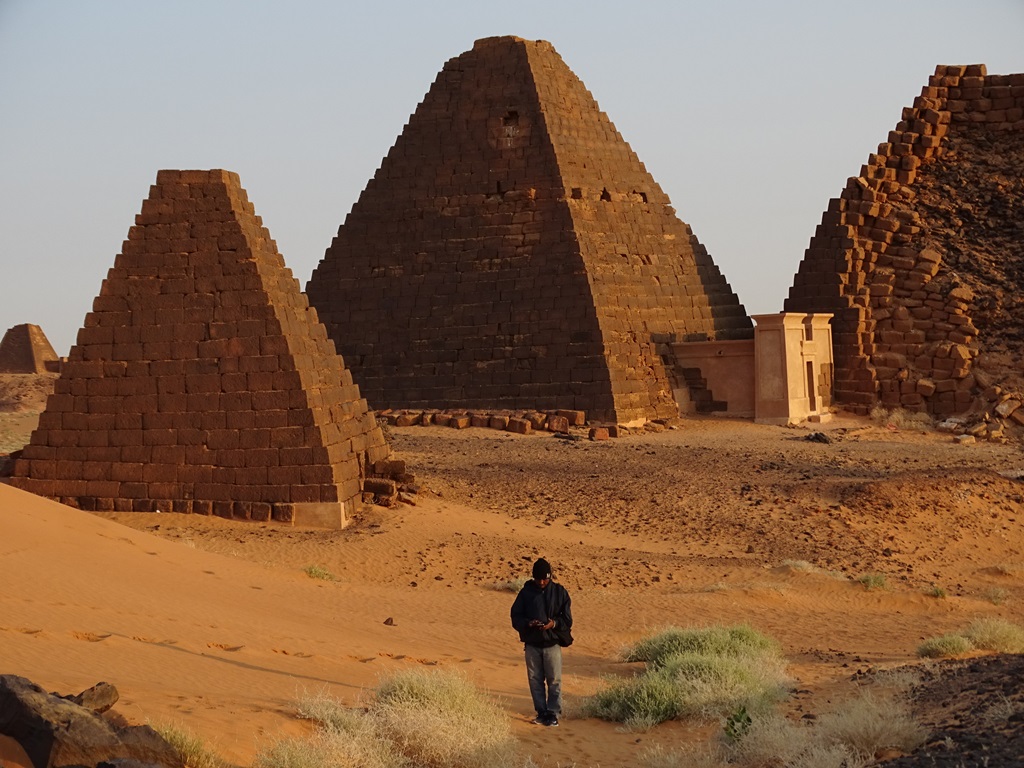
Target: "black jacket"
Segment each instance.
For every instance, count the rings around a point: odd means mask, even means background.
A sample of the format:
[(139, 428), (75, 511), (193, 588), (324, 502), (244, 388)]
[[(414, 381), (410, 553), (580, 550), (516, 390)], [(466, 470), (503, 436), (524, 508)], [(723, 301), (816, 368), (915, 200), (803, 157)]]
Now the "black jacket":
[[(553, 581), (549, 582), (546, 588), (541, 589), (534, 580), (527, 582), (518, 594), (511, 608), (511, 621), (513, 628), (517, 630), (521, 639), (525, 644), (542, 647), (549, 647), (558, 644), (557, 631), (568, 630), (572, 628), (571, 600), (566, 589), (561, 585)], [(530, 621), (535, 619), (544, 623), (553, 618), (556, 626), (551, 630), (543, 630), (529, 626)]]

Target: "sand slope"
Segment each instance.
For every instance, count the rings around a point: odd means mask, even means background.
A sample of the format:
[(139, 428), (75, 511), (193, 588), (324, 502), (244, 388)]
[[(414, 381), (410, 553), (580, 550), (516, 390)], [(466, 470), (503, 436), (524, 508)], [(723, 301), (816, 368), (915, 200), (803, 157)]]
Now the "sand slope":
[[(841, 447), (792, 442), (801, 432), (707, 421), (686, 432), (624, 438), (611, 444), (566, 446), (545, 435), (514, 439), (481, 430), (454, 438), (448, 430), (411, 428), (395, 437), (400, 452), (414, 461), (427, 488), (414, 506), (369, 510), (349, 530), (321, 531), (177, 515), (123, 514), (104, 519), (0, 486), (0, 671), (24, 675), (51, 689), (70, 694), (104, 679), (122, 691), (116, 711), (131, 721), (176, 721), (199, 733), (228, 758), (243, 765), (270, 739), (302, 732), (306, 725), (293, 719), (292, 703), (301, 690), (324, 688), (352, 703), (387, 670), (423, 665), (461, 670), (502, 702), (525, 749), (542, 765), (629, 765), (648, 744), (707, 738), (717, 726), (675, 722), (646, 733), (622, 733), (612, 724), (569, 717), (558, 730), (533, 727), (519, 644), (507, 622), (512, 593), (491, 588), (495, 582), (527, 574), (532, 558), (547, 556), (573, 596), (577, 643), (566, 652), (565, 685), (571, 700), (598, 688), (604, 675), (631, 671), (614, 659), (619, 647), (658, 626), (748, 623), (782, 641), (799, 692), (785, 706), (795, 714), (821, 711), (850, 691), (857, 671), (912, 661), (920, 639), (961, 628), (978, 615), (1024, 621), (1024, 539), (1017, 524), (1019, 484), (988, 471), (1019, 462), (1019, 450), (1004, 445), (987, 452), (950, 454), (944, 437), (873, 433), (874, 445), (848, 435)], [(867, 591), (857, 581), (784, 563), (809, 553), (851, 574), (888, 569), (890, 589)], [(302, 569), (315, 563), (333, 572), (335, 581), (311, 580)], [(664, 511), (668, 491), (689, 501), (682, 514)], [(949, 589), (946, 600), (928, 596), (923, 589), (932, 581)], [(642, 499), (622, 507), (621, 496), (641, 489)], [(1005, 594), (999, 606), (986, 596), (997, 587)], [(630, 462), (642, 456), (643, 473)]]

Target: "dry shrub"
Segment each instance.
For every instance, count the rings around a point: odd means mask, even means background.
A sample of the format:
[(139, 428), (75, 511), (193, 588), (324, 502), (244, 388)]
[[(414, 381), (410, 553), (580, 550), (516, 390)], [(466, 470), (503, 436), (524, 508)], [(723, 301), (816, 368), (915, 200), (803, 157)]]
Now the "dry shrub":
[(923, 744), (927, 736), (927, 730), (912, 718), (904, 702), (895, 698), (877, 696), (870, 691), (866, 691), (843, 703), (840, 708), (819, 718), (814, 729), (818, 743), (826, 745), (844, 745), (865, 758), (871, 758), (879, 750), (885, 748), (896, 748), (908, 752)]
[(227, 765), (221, 758), (208, 749), (202, 740), (184, 727), (163, 723), (152, 726), (175, 751), (186, 768), (223, 768)]
[(808, 726), (796, 723), (776, 714), (771, 714), (752, 718), (749, 725), (743, 732), (740, 738), (732, 747), (731, 751), (735, 761), (741, 764), (760, 765), (775, 761), (777, 765), (788, 766), (803, 752), (812, 745), (813, 730)]
[(875, 406), (870, 413), (870, 417), (873, 422), (882, 426), (891, 426), (897, 429), (923, 429), (933, 427), (934, 421), (928, 413), (908, 411), (902, 408), (897, 408), (890, 410), (882, 406)]
[(726, 768), (729, 764), (726, 756), (712, 746), (689, 746), (667, 749), (659, 744), (642, 751), (638, 759), (638, 768)]
[(973, 622), (965, 632), (966, 637), (977, 649), (988, 650), (1003, 653), (1024, 653), (1024, 627), (1001, 619), (980, 619)]
[(889, 746), (908, 752), (924, 742), (927, 732), (911, 718), (903, 701), (888, 697), (879, 697), (870, 692), (864, 692), (832, 712), (821, 716), (814, 726), (791, 721), (777, 714), (754, 717), (739, 739), (730, 749), (730, 762), (742, 766), (772, 766), (778, 768), (860, 768), (871, 763), (876, 752)]
[(993, 587), (988, 589), (983, 593), (983, 597), (994, 605), (999, 606), (1006, 602), (1009, 596), (1008, 590), (998, 587)]
[(382, 736), (392, 742), (413, 765), (434, 768), (465, 766), (497, 767), (514, 764), (515, 750), (506, 716), (493, 704), (482, 697), (469, 680), (455, 673), (411, 670), (386, 679), (376, 690), (376, 698), (370, 709)]
[(351, 709), (323, 693), (303, 697), (299, 704), (299, 715), (313, 720), (320, 726), (311, 738), (280, 741), (258, 755), (254, 768), (411, 768), (503, 768), (521, 764), (504, 713), (482, 696), (465, 677), (451, 672), (411, 670), (397, 674), (382, 681), (366, 709)]

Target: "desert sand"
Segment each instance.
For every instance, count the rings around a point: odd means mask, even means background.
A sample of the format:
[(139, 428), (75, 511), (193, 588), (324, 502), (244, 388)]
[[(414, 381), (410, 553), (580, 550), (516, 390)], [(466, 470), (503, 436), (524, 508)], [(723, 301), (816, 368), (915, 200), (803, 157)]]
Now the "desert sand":
[[(719, 729), (718, 723), (673, 722), (645, 732), (623, 732), (614, 724), (571, 716), (573, 703), (602, 685), (602, 677), (633, 671), (615, 658), (620, 647), (660, 627), (747, 623), (782, 642), (796, 684), (783, 709), (794, 715), (822, 712), (852, 692), (865, 671), (913, 663), (921, 639), (962, 629), (979, 616), (1024, 622), (1024, 483), (1024, 455), (1016, 444), (956, 445), (947, 433), (891, 427), (848, 415), (820, 428), (831, 442), (811, 441), (812, 429), (762, 426), (743, 421), (696, 417), (661, 433), (640, 432), (606, 442), (435, 427), (392, 428), (393, 446), (416, 474), (421, 488), (412, 505), (367, 508), (345, 531), (328, 531), (173, 514), (88, 514), (0, 485), (0, 656), (3, 672), (24, 675), (50, 690), (71, 694), (102, 680), (115, 684), (123, 695), (115, 710), (131, 722), (165, 722), (186, 726), (232, 763), (247, 765), (265, 744), (308, 729), (294, 717), (294, 702), (303, 692), (324, 690), (354, 704), (387, 672), (420, 665), (461, 670), (503, 706), (524, 749), (542, 767), (631, 765), (645, 747), (707, 740)], [(558, 730), (533, 726), (521, 650), (507, 617), (514, 594), (494, 586), (527, 574), (537, 556), (547, 557), (572, 596), (577, 642), (566, 651), (564, 686), (571, 710)], [(871, 573), (886, 574), (886, 588), (868, 590), (856, 578)], [(334, 580), (313, 579), (303, 571), (312, 564), (328, 570)]]

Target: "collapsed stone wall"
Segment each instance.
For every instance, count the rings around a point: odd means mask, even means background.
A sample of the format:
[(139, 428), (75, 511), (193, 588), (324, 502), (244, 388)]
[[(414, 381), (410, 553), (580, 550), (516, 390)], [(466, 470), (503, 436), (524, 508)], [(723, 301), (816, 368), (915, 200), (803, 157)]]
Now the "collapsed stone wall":
[(547, 42), (504, 37), (477, 41), (472, 50), (447, 62), (346, 219), (308, 283), (307, 293), (373, 407), (539, 409), (581, 409), (607, 421), (626, 421), (678, 414), (661, 358), (672, 340), (751, 337), (753, 327), (742, 306), (689, 227), (677, 218), (665, 195), (580, 81)]
[(335, 521), (342, 524), (359, 500), (367, 469), (390, 453), (377, 422), (261, 221), (234, 173), (215, 171), (161, 171), (87, 317), (28, 446), (14, 464), (11, 485), (90, 510), (190, 512), (253, 519)]
[(876, 404), (926, 411), (939, 416), (991, 408), (1002, 397), (998, 380), (1018, 390), (1022, 384), (1024, 247), (1024, 74), (988, 76), (984, 65), (940, 66), (898, 124), (836, 200), (832, 200), (810, 243), (785, 304), (786, 311), (834, 312), (835, 398), (863, 413)]
[(29, 324), (21, 324), (8, 329), (0, 342), (0, 373), (23, 374), (40, 374), (56, 370), (58, 365), (58, 356), (39, 325)]

